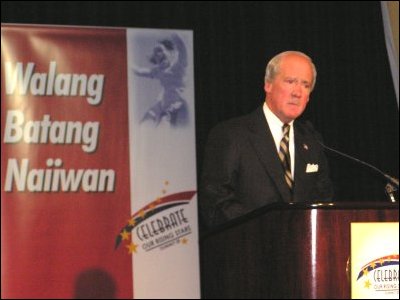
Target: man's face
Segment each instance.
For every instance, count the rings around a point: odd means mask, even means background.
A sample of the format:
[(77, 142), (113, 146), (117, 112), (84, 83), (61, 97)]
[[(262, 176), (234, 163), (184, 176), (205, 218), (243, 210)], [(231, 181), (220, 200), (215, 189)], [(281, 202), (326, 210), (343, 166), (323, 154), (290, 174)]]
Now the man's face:
[(264, 88), (267, 94), (267, 104), (273, 113), (284, 123), (288, 123), (300, 116), (306, 108), (311, 90), (313, 78), (313, 72), (311, 64), (306, 58), (295, 54), (289, 54), (289, 55), (282, 57), (278, 73), (272, 82), (266, 82)]

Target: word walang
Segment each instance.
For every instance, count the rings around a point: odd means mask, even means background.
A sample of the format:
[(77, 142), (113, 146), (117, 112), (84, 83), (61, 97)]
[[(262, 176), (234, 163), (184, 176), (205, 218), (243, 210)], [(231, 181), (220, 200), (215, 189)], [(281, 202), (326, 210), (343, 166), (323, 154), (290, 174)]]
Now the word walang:
[(33, 96), (86, 96), (87, 103), (91, 105), (99, 105), (102, 100), (104, 81), (104, 74), (92, 74), (89, 76), (86, 74), (64, 73), (57, 73), (57, 63), (54, 61), (50, 62), (47, 73), (39, 72), (34, 72), (36, 63), (28, 62), (25, 68), (23, 62), (17, 62), (14, 67), (10, 61), (5, 61), (5, 68), (6, 95), (10, 95), (15, 94), (24, 96), (29, 93)]

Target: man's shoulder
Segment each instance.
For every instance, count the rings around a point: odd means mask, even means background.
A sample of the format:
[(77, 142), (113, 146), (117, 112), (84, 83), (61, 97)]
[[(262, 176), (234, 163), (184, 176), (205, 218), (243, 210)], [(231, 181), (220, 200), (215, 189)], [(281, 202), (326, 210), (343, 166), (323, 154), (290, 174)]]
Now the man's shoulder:
[(318, 140), (322, 139), (321, 138), (320, 133), (316, 130), (310, 120), (296, 120), (294, 124), (295, 128), (295, 130), (305, 136), (310, 137), (316, 138)]
[(300, 131), (305, 134), (309, 134), (312, 128), (313, 128), (311, 124), (308, 120), (304, 120), (296, 119), (294, 122), (294, 128), (299, 131)]
[(223, 121), (219, 123), (214, 127), (212, 131), (218, 131), (233, 132), (235, 133), (249, 130), (253, 125), (260, 117), (260, 113), (262, 113), (262, 109), (258, 108), (256, 110), (248, 114), (236, 117)]
[(235, 130), (236, 129), (240, 129), (249, 122), (249, 115), (243, 115), (241, 116), (240, 116), (225, 120), (217, 124), (214, 128), (219, 128)]

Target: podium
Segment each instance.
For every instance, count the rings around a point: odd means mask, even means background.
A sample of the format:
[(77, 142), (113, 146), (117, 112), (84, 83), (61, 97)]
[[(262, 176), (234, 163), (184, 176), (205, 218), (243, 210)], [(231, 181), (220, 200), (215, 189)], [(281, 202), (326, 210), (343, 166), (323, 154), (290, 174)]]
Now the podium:
[(267, 206), (203, 235), (200, 240), (202, 297), (208, 299), (223, 299), (308, 298), (312, 299), (335, 298), (349, 299), (351, 294), (350, 287), (350, 222), (399, 222), (399, 203), (359, 202), (343, 202), (341, 203), (279, 203)]

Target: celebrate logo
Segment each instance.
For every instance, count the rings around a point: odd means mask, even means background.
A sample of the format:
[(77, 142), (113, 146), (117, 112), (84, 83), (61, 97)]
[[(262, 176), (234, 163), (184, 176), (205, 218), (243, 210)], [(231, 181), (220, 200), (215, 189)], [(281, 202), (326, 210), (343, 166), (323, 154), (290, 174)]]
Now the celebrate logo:
[(145, 251), (150, 251), (157, 248), (163, 249), (176, 244), (186, 244), (188, 241), (187, 236), (192, 233), (190, 222), (185, 213), (185, 206), (190, 203), (197, 191), (186, 191), (177, 193), (158, 198), (147, 205), (132, 215), (127, 224), (120, 231), (116, 239), (115, 249), (118, 248), (122, 241), (126, 241), (126, 247), (130, 254), (136, 253), (141, 249)]

